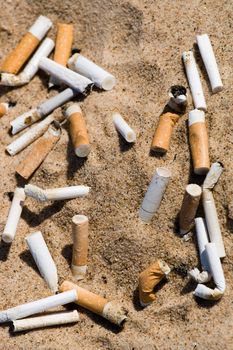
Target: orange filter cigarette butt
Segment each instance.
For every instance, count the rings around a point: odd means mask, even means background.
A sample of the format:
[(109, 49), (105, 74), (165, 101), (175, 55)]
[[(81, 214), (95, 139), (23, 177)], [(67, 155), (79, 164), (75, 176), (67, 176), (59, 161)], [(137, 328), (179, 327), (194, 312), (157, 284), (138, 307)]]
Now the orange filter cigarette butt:
[(24, 160), (17, 166), (16, 171), (19, 175), (25, 179), (28, 179), (40, 165), (49, 153), (53, 148), (60, 138), (61, 132), (60, 127), (58, 130), (55, 126), (51, 125), (45, 133), (45, 134), (38, 139), (35, 143), (33, 147)]
[(179, 222), (180, 234), (183, 235), (189, 232), (192, 227), (194, 223), (194, 220), (200, 200), (202, 191), (201, 187), (195, 184), (190, 184), (186, 186), (186, 188), (185, 193), (182, 204), (179, 216)]
[(177, 123), (180, 116), (177, 114), (168, 112), (163, 114), (159, 117), (159, 122), (154, 135), (151, 146), (151, 151), (152, 151), (163, 154), (167, 152), (169, 148), (172, 132), (175, 125)]
[(140, 273), (139, 278), (139, 295), (140, 303), (142, 306), (146, 306), (153, 302), (156, 298), (155, 292), (154, 291), (154, 287), (170, 272), (170, 268), (169, 267), (165, 262), (161, 260), (157, 260), (156, 262)]
[(64, 281), (60, 287), (60, 292), (62, 292), (70, 290), (75, 289), (77, 293), (77, 299), (75, 302), (79, 305), (107, 319), (111, 322), (116, 324), (122, 326), (127, 317), (122, 307), (113, 302), (110, 302), (106, 299), (83, 288), (82, 288), (75, 284), (69, 281)]
[(209, 155), (208, 136), (205, 121), (205, 115), (203, 111), (195, 109), (189, 112), (189, 121), (188, 119), (189, 127), (189, 139), (191, 151), (193, 162), (194, 173), (198, 175), (205, 175), (209, 170), (210, 166)]
[(56, 40), (54, 57), (54, 61), (64, 66), (66, 66), (69, 58), (71, 54), (71, 52), (73, 41), (73, 26), (72, 24), (58, 23), (57, 28), (57, 35)]
[(9, 104), (7, 103), (0, 103), (0, 118), (5, 115), (8, 111), (9, 107)]
[(81, 109), (78, 104), (74, 104), (67, 108), (65, 114), (69, 121), (69, 129), (72, 142), (74, 147), (75, 153), (78, 157), (87, 157), (90, 151), (90, 145), (86, 125)]
[(71, 267), (73, 276), (78, 280), (82, 279), (85, 277), (87, 269), (88, 242), (88, 220), (87, 216), (83, 215), (75, 215), (72, 219), (72, 228), (73, 248), (72, 261), (72, 265)]
[(51, 27), (52, 23), (47, 17), (43, 16), (39, 16), (29, 30), (23, 37), (19, 43), (16, 47), (6, 58), (3, 63), (1, 67), (1, 72), (17, 74), (21, 68), (35, 50), (47, 32)]

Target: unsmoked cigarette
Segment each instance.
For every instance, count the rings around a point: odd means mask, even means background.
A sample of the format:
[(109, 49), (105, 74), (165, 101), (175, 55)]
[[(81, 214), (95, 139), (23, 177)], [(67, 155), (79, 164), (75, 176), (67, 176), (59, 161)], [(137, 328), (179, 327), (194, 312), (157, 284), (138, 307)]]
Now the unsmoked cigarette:
[(200, 200), (202, 191), (201, 187), (195, 184), (190, 184), (186, 186), (186, 188), (185, 193), (182, 204), (179, 216), (179, 222), (180, 234), (183, 235), (189, 232), (194, 224), (194, 220)]
[(16, 171), (19, 175), (25, 179), (28, 179), (42, 163), (49, 153), (54, 147), (60, 138), (61, 133), (61, 129), (60, 128), (56, 128), (52, 125), (50, 125), (48, 129), (43, 136), (40, 137), (35, 143), (33, 147), (27, 155), (19, 164), (16, 169)]
[(72, 219), (72, 229), (73, 247), (72, 260), (72, 264), (71, 268), (73, 276), (78, 280), (80, 280), (84, 278), (86, 274), (87, 268), (88, 245), (88, 220), (87, 216), (83, 215), (75, 215)]
[(9, 107), (9, 104), (7, 103), (0, 103), (0, 118), (4, 116), (8, 111)]
[(71, 186), (60, 188), (48, 189), (44, 190), (39, 187), (34, 185), (29, 184), (24, 186), (26, 187), (24, 188), (26, 196), (28, 196), (42, 202), (52, 200), (60, 200), (73, 199), (75, 198), (84, 196), (88, 194), (90, 188), (87, 186), (79, 185), (81, 186)]
[(43, 38), (51, 27), (52, 23), (47, 17), (43, 16), (39, 16), (35, 22), (29, 30), (23, 37), (17, 46), (6, 58), (3, 63), (1, 67), (1, 72), (11, 73), (16, 75), (18, 72), (35, 50), (39, 43)]
[(25, 198), (25, 193), (23, 188), (18, 188), (18, 186), (15, 190), (14, 195), (9, 212), (7, 220), (2, 237), (3, 241), (6, 243), (11, 243), (13, 240), (15, 236), (17, 228), (20, 218)]
[(18, 332), (41, 328), (52, 326), (58, 326), (66, 324), (78, 322), (80, 319), (77, 309), (72, 311), (55, 313), (42, 316), (40, 316), (18, 320), (14, 320), (13, 323), (13, 332)]
[(168, 151), (170, 144), (171, 137), (173, 130), (174, 127), (178, 121), (180, 117), (178, 114), (168, 112), (163, 114), (159, 117), (159, 122), (155, 131), (151, 146), (151, 150), (156, 152), (159, 153), (164, 154)]
[(69, 281), (64, 281), (60, 287), (60, 291), (63, 292), (68, 290), (75, 289), (77, 293), (77, 297), (75, 302), (79, 305), (107, 319), (111, 322), (120, 326), (122, 326), (127, 317), (126, 316), (124, 311), (121, 306), (118, 305), (114, 302), (110, 302), (106, 299), (85, 289), (80, 287), (73, 283)]
[(192, 157), (193, 163), (194, 173), (198, 175), (205, 175), (209, 170), (210, 165), (209, 154), (208, 136), (205, 121), (205, 117), (204, 112), (196, 109), (189, 113), (189, 139)]
[(146, 306), (153, 302), (156, 298), (156, 295), (154, 291), (155, 286), (170, 272), (170, 268), (169, 267), (165, 262), (161, 260), (158, 260), (140, 273), (139, 278), (139, 295), (140, 303), (142, 306)]
[(23, 318), (35, 314), (39, 313), (52, 308), (70, 303), (76, 301), (77, 297), (77, 293), (75, 289), (70, 289), (72, 290), (67, 291), (41, 299), (17, 306), (0, 312), (0, 323), (2, 323)]
[(81, 109), (78, 104), (74, 104), (67, 108), (67, 109), (65, 113), (68, 119), (69, 123), (69, 130), (71, 138), (75, 153), (78, 157), (87, 157), (90, 152), (91, 148), (90, 146), (88, 133), (87, 130), (86, 125)]

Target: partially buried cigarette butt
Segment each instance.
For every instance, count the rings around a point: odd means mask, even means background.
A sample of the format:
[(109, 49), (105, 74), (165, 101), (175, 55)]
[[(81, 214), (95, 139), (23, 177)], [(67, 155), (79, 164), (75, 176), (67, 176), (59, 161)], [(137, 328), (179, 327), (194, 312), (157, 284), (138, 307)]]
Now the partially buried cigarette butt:
[(81, 109), (78, 104), (74, 104), (67, 108), (65, 113), (67, 118), (68, 118), (69, 124), (69, 129), (72, 142), (74, 147), (75, 153), (78, 157), (87, 157), (90, 152), (91, 146), (90, 148), (89, 137), (87, 131), (86, 125)]
[(1, 67), (1, 72), (11, 73), (16, 75), (18, 72), (31, 55), (35, 50), (39, 43), (43, 38), (51, 27), (52, 23), (49, 18), (43, 16), (39, 16), (29, 30), (23, 37), (17, 46), (6, 58)]
[(117, 130), (128, 143), (131, 143), (136, 141), (136, 135), (134, 131), (132, 129), (126, 122), (123, 118), (119, 113), (114, 113), (112, 117), (113, 117), (113, 122)]
[(0, 118), (5, 115), (8, 111), (9, 107), (9, 104), (7, 103), (0, 103)]
[(25, 198), (25, 193), (23, 188), (18, 188), (18, 186), (15, 190), (14, 195), (9, 212), (7, 220), (2, 237), (3, 241), (6, 243), (11, 243), (13, 240), (15, 236), (17, 228), (20, 218)]
[(72, 265), (71, 267), (73, 276), (78, 280), (82, 279), (85, 277), (87, 269), (88, 242), (88, 220), (87, 216), (83, 215), (75, 215), (72, 219), (72, 230), (73, 246), (72, 261)]
[(154, 293), (154, 288), (165, 276), (169, 274), (170, 270), (169, 266), (162, 260), (158, 260), (153, 264), (151, 265), (139, 274), (139, 297), (141, 306), (146, 306), (152, 303), (156, 298), (155, 291)]
[(54, 125), (50, 125), (50, 126), (43, 136), (40, 137), (35, 143), (33, 147), (29, 153), (27, 154), (26, 158), (22, 160), (20, 164), (17, 166), (16, 171), (19, 175), (25, 179), (28, 179), (40, 165), (44, 160), (49, 153), (53, 148), (60, 138), (61, 133), (61, 129), (60, 128), (56, 128)]
[(204, 112), (196, 109), (189, 112), (189, 117), (188, 121), (189, 127), (189, 139), (192, 157), (193, 163), (194, 173), (198, 175), (205, 175), (209, 170), (210, 165), (209, 154), (208, 136), (205, 121), (205, 117)]
[(13, 321), (13, 332), (18, 332), (45, 327), (53, 326), (57, 326), (66, 324), (78, 322), (80, 320), (79, 315), (77, 309), (72, 311), (55, 313), (42, 316), (40, 316)]
[(151, 148), (152, 151), (163, 154), (167, 152), (169, 148), (172, 132), (174, 127), (178, 121), (180, 116), (177, 114), (168, 112), (163, 114), (162, 114), (159, 119), (159, 123), (158, 124), (152, 141)]
[(95, 313), (100, 315), (105, 318), (111, 322), (116, 324), (122, 326), (125, 321), (127, 317), (122, 307), (118, 305), (114, 302), (110, 302), (106, 299), (85, 289), (80, 287), (73, 283), (68, 281), (64, 281), (60, 287), (60, 291), (62, 292), (70, 290), (75, 289), (77, 293), (77, 298), (75, 302), (79, 305)]
[(186, 188), (185, 193), (182, 204), (179, 216), (179, 222), (180, 234), (183, 235), (189, 232), (192, 227), (194, 223), (194, 220), (196, 213), (200, 200), (202, 191), (201, 187), (195, 184), (190, 184), (186, 186)]

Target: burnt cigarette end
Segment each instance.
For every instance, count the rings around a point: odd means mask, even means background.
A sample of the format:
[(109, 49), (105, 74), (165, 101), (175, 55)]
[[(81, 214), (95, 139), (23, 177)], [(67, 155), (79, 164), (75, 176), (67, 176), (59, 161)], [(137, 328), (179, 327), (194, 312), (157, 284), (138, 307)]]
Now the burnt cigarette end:
[(170, 90), (171, 94), (175, 97), (173, 98), (176, 98), (181, 95), (185, 95), (187, 94), (187, 90), (184, 86), (180, 85), (174, 85), (172, 86), (171, 86)]

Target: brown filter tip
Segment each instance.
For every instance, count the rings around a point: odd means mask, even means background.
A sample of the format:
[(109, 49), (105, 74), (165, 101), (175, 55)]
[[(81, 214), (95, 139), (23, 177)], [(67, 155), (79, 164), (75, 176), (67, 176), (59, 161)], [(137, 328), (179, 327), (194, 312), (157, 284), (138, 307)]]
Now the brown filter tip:
[(199, 122), (192, 124), (189, 128), (189, 139), (192, 157), (193, 161), (194, 173), (198, 175), (204, 175), (208, 172), (210, 167), (209, 154), (208, 136), (206, 126), (204, 122)]
[(73, 41), (73, 26), (72, 24), (58, 23), (57, 28), (57, 35), (56, 40), (54, 57), (54, 61), (64, 66), (66, 66), (71, 53)]
[(77, 112), (72, 114), (69, 118), (69, 127), (71, 139), (75, 150), (76, 155), (79, 157), (87, 157), (90, 151), (90, 144), (85, 121), (83, 117), (82, 113)]

